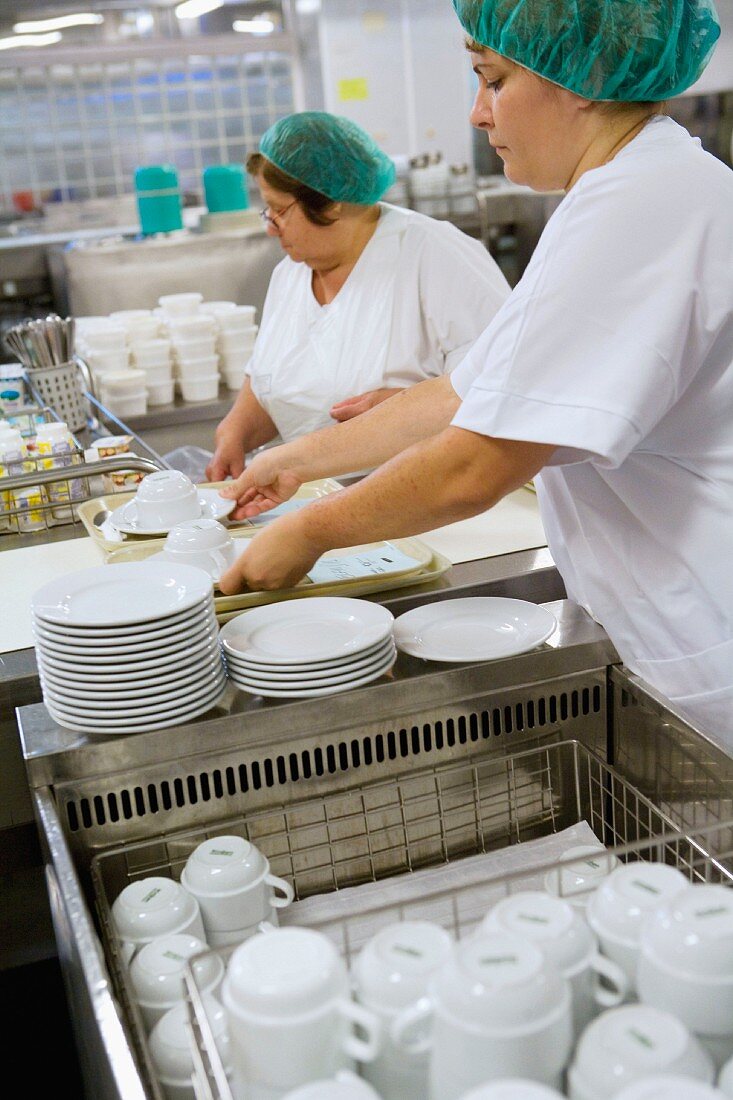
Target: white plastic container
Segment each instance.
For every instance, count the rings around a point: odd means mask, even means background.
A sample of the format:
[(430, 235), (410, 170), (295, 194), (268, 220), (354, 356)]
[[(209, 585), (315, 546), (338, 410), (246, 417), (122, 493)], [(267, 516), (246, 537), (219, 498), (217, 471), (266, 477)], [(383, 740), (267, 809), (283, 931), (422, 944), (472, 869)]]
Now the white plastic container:
[(216, 354), (216, 336), (212, 333), (211, 335), (195, 339), (175, 340), (174, 345), (176, 356), (179, 362), (188, 362), (212, 356)]
[(152, 406), (172, 404), (174, 400), (175, 382), (172, 377), (170, 380), (155, 382), (146, 385), (147, 403)]
[(179, 379), (188, 379), (193, 380), (206, 377), (210, 377), (218, 372), (219, 357), (216, 354), (209, 356), (187, 360), (178, 360), (176, 364), (176, 371)]
[(257, 326), (249, 326), (236, 330), (221, 328), (218, 339), (220, 350), (241, 350), (247, 348), (251, 348), (255, 342), (258, 330)]
[(137, 392), (128, 393), (107, 391), (102, 383), (100, 397), (101, 403), (111, 412), (123, 419), (131, 416), (144, 415), (147, 410), (147, 394), (145, 388)]
[(217, 373), (213, 375), (193, 378), (180, 377), (179, 382), (180, 389), (184, 401), (189, 402), (211, 401), (217, 399), (220, 375)]
[(136, 341), (131, 344), (132, 356), (136, 369), (160, 366), (169, 362), (171, 354), (171, 343), (169, 339), (157, 338), (146, 340)]
[(238, 391), (242, 386), (247, 376), (245, 367), (232, 369), (225, 368), (222, 373), (226, 387), (230, 390)]
[(189, 314), (197, 313), (203, 300), (203, 294), (196, 292), (188, 292), (161, 296), (158, 300), (159, 307), (169, 316), (185, 316)]
[(240, 372), (244, 370), (252, 357), (251, 349), (241, 352), (223, 352), (220, 356), (219, 366), (225, 371)]
[(170, 360), (158, 366), (144, 367), (145, 379), (146, 386), (154, 385), (168, 382), (173, 379), (173, 364)]

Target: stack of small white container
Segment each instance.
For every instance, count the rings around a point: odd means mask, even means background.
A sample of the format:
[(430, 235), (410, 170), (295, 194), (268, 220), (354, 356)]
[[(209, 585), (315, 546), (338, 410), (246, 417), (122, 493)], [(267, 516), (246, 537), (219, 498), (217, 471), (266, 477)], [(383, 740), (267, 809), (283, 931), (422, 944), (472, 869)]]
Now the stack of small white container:
[(116, 415), (120, 417), (142, 415), (147, 411), (147, 397), (144, 374), (132, 366), (127, 327), (122, 322), (124, 315), (113, 314), (108, 317), (77, 318), (77, 344), (79, 352), (90, 368), (98, 397), (102, 404)]
[(215, 319), (217, 332), (217, 347), (221, 372), (228, 390), (239, 390), (244, 382), (247, 363), (252, 355), (258, 330), (255, 320), (256, 307), (249, 305), (239, 306), (232, 302), (213, 302), (202, 304), (202, 309)]
[(219, 389), (218, 356), (216, 350), (216, 326), (213, 318), (201, 310), (202, 294), (191, 293), (162, 296), (159, 300), (159, 308), (156, 312), (164, 324), (171, 343), (177, 385), (185, 402), (211, 401), (217, 398)]

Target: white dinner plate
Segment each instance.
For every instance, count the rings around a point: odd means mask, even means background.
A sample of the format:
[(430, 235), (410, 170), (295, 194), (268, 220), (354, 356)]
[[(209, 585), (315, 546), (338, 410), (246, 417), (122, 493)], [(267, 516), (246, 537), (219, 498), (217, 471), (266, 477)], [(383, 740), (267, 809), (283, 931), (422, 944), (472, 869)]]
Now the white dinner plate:
[(97, 718), (104, 722), (143, 717), (152, 714), (164, 715), (172, 711), (177, 711), (182, 707), (196, 704), (220, 688), (225, 675), (223, 668), (221, 672), (208, 678), (203, 684), (197, 685), (166, 703), (157, 699), (153, 702), (143, 699), (137, 706), (124, 701), (107, 703), (101, 707), (67, 696), (58, 694), (46, 685), (43, 691), (44, 701), (50, 701), (52, 706), (67, 716)]
[(234, 654), (244, 658), (276, 665), (308, 664), (358, 654), (390, 636), (395, 616), (381, 605), (349, 597), (306, 597), (247, 610), (229, 621), (221, 629), (220, 638)]
[(53, 719), (61, 726), (90, 734), (111, 735), (122, 735), (126, 733), (147, 732), (181, 724), (199, 716), (213, 708), (226, 689), (228, 681), (225, 679), (223, 684), (210, 699), (206, 697), (199, 703), (183, 708), (177, 713), (170, 712), (161, 721), (152, 721), (154, 717), (122, 720), (118, 722), (104, 722), (95, 719), (67, 717), (46, 702), (46, 708)]
[(76, 691), (83, 690), (98, 694), (110, 692), (119, 692), (123, 694), (136, 694), (139, 690), (168, 691), (185, 685), (192, 675), (206, 672), (222, 661), (220, 651), (214, 650), (192, 664), (169, 666), (158, 672), (144, 671), (122, 677), (115, 671), (100, 673), (96, 669), (91, 672), (77, 673), (63, 671), (43, 665), (43, 675), (57, 686), (65, 690), (72, 688)]
[(303, 688), (283, 690), (268, 686), (264, 687), (248, 683), (239, 677), (231, 680), (236, 686), (250, 694), (271, 698), (305, 698), (326, 696), (335, 694), (365, 685), (379, 678), (392, 668), (395, 658), (390, 656), (389, 661), (364, 676), (348, 680), (340, 684), (315, 688)]
[(361, 675), (384, 662), (391, 655), (396, 656), (394, 641), (390, 638), (378, 650), (367, 657), (347, 664), (336, 663), (328, 667), (312, 671), (309, 665), (306, 670), (284, 671), (277, 667), (271, 671), (262, 671), (225, 655), (225, 662), (232, 673), (243, 677), (253, 682), (259, 683), (285, 686), (289, 684), (305, 684), (312, 682), (314, 686), (324, 686), (327, 679), (337, 683), (335, 678), (342, 679)]
[(77, 658), (88, 669), (113, 665), (123, 672), (127, 664), (144, 659), (148, 660), (164, 658), (178, 653), (183, 657), (193, 648), (206, 641), (217, 639), (218, 633), (218, 624), (203, 623), (184, 635), (167, 639), (166, 644), (108, 647), (102, 651), (52, 645), (42, 641), (36, 648), (44, 656), (49, 656), (61, 661)]
[(502, 597), (476, 597), (449, 599), (416, 608), (396, 618), (393, 634), (398, 648), (411, 655), (430, 660), (449, 662), (462, 662), (499, 659), (529, 651), (546, 641), (556, 628), (556, 618), (550, 611), (531, 602)]
[[(110, 516), (108, 522), (118, 531), (125, 534), (140, 535), (166, 535), (175, 524), (165, 526), (146, 526), (137, 519), (137, 502), (134, 498), (113, 511)], [(237, 501), (233, 499), (229, 500), (221, 497), (217, 489), (198, 489), (200, 516), (195, 518), (212, 518), (220, 521), (228, 516), (235, 508)]]
[(221, 658), (215, 655), (203, 666), (197, 666), (185, 672), (179, 679), (170, 681), (135, 682), (125, 687), (117, 688), (107, 684), (92, 685), (89, 681), (76, 682), (61, 678), (53, 672), (45, 671), (41, 677), (42, 682), (50, 687), (57, 695), (66, 696), (72, 699), (87, 700), (93, 704), (112, 701), (116, 703), (126, 700), (133, 706), (138, 700), (147, 699), (166, 701), (176, 695), (180, 696), (211, 679), (221, 665)]
[(101, 645), (116, 644), (123, 640), (153, 640), (181, 626), (186, 626), (209, 616), (215, 616), (215, 608), (212, 591), (197, 605), (190, 609), (160, 618), (157, 622), (149, 622), (108, 628), (100, 627), (84, 628), (59, 624), (34, 616), (33, 624), (42, 630), (44, 635), (51, 640), (60, 638), (86, 645), (97, 643)]
[(341, 657), (323, 661), (314, 661), (286, 664), (259, 661), (243, 657), (226, 642), (222, 639), (222, 649), (227, 661), (231, 661), (250, 669), (254, 675), (264, 672), (288, 673), (293, 672), (321, 672), (325, 669), (330, 670), (337, 668), (346, 667), (357, 661), (365, 660), (386, 648), (392, 640), (391, 631), (387, 638), (381, 640), (368, 648), (353, 654), (348, 653)]
[(146, 638), (139, 640), (139, 636), (133, 636), (134, 641), (111, 645), (94, 644), (80, 645), (73, 642), (65, 642), (57, 636), (50, 638), (34, 625), (33, 631), (37, 648), (62, 658), (67, 654), (77, 655), (96, 662), (103, 659), (109, 663), (114, 656), (138, 658), (155, 654), (164, 655), (177, 649), (183, 649), (209, 633), (218, 633), (218, 624), (214, 614), (183, 629), (170, 631), (150, 640)]
[(31, 609), (36, 618), (78, 626), (125, 626), (138, 623), (156, 624), (160, 618), (192, 608), (213, 592), (211, 579), (205, 571), (192, 566), (142, 561), (92, 567), (56, 578), (39, 589), (32, 598)]
[(102, 671), (113, 669), (117, 680), (121, 682), (126, 681), (129, 675), (144, 672), (152, 673), (173, 666), (172, 671), (184, 661), (190, 667), (192, 662), (203, 661), (218, 648), (215, 634), (210, 638), (205, 639), (194, 647), (186, 647), (169, 655), (161, 656), (154, 654), (150, 657), (136, 661), (121, 661), (119, 657), (112, 659), (112, 664), (106, 663), (90, 665), (88, 660), (70, 657), (67, 661), (43, 652), (35, 654), (40, 668), (48, 667), (62, 673), (73, 673), (79, 675), (92, 682), (96, 679), (98, 669)]
[(338, 673), (313, 679), (299, 677), (295, 675), (285, 678), (264, 678), (254, 677), (240, 670), (228, 669), (228, 674), (233, 681), (244, 684), (255, 689), (266, 688), (273, 688), (277, 690), (310, 690), (340, 684), (348, 684), (378, 670), (382, 671), (394, 664), (397, 655), (396, 648), (393, 648), (378, 659), (359, 669), (348, 673)]

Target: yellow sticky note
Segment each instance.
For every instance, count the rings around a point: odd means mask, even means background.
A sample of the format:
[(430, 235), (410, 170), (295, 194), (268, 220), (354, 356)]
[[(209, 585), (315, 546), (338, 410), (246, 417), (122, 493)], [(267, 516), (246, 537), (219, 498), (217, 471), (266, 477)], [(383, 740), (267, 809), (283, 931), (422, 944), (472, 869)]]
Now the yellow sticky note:
[(368, 97), (368, 87), (366, 78), (353, 78), (349, 79), (343, 79), (338, 81), (338, 96), (341, 101), (356, 100), (366, 100)]

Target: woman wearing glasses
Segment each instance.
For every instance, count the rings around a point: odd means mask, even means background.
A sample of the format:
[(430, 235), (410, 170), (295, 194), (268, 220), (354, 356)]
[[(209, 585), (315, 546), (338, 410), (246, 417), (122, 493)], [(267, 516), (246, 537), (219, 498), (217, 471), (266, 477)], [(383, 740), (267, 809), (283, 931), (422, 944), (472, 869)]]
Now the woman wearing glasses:
[(367, 134), (349, 119), (320, 112), (300, 112), (277, 122), (262, 136), (258, 152), (248, 157), (247, 170), (255, 178), (266, 206), (261, 214), (270, 234), (278, 237), (285, 256), (272, 274), (248, 375), (233, 407), (216, 430), (216, 452), (206, 472), (212, 481), (242, 474), (245, 454), (277, 438), (288, 441), (331, 423), (350, 419), (411, 384), (452, 371), (507, 297), (510, 287), (484, 246), (452, 225), (378, 201), (395, 180), (394, 164)]

